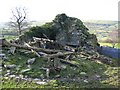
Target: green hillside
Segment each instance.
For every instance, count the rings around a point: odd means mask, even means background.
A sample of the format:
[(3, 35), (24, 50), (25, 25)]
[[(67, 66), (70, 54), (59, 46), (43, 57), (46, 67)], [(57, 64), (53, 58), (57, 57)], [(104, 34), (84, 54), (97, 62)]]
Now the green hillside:
[[(2, 86), (0, 86), (0, 87), (5, 88), (55, 88), (77, 88), (117, 88), (118, 86), (118, 71), (120, 68), (117, 67), (117, 60), (113, 60), (114, 64), (109, 65), (105, 63), (102, 63), (96, 60), (93, 60), (87, 59), (83, 56), (80, 55), (79, 57), (70, 61), (71, 62), (78, 65), (78, 68), (69, 66), (70, 65), (63, 64), (62, 66), (62, 70), (57, 72), (55, 72), (53, 71), (50, 75), (50, 80), (45, 84), (36, 84), (36, 78), (40, 79), (41, 77), (42, 79), (46, 80), (46, 73), (45, 71), (40, 69), (40, 67), (44, 67), (47, 63), (47, 59), (46, 61), (45, 59), (36, 57), (36, 61), (31, 65), (31, 69), (27, 70), (28, 68), (26, 64), (27, 60), (30, 58), (34, 57), (34, 54), (23, 54), (21, 49), (21, 53), (17, 52), (13, 55), (8, 54), (7, 57), (9, 57), (9, 59), (10, 60), (2, 62), (5, 63), (7, 65), (13, 65), (13, 64), (17, 65), (16, 69), (12, 68), (10, 73), (13, 73), (16, 77), (20, 77), (21, 76), (18, 75), (24, 75), (23, 78), (25, 78), (25, 75), (27, 80), (22, 80), (16, 78), (12, 78), (12, 75), (9, 76), (11, 77), (5, 76), (6, 73), (9, 73), (9, 71), (9, 70), (3, 68), (2, 75), (5, 75), (4, 76), (2, 79)], [(31, 78), (33, 78), (33, 81), (29, 80)], [(43, 81), (45, 82), (47, 81)]]
[[(116, 29), (117, 23), (118, 22), (112, 21), (85, 21), (83, 22), (75, 18), (67, 17), (64, 14), (63, 17), (59, 15), (58, 16), (54, 21), (53, 23), (48, 23), (39, 28), (44, 22), (32, 22), (31, 26), (39, 26), (37, 27), (33, 27), (23, 38), (18, 40), (23, 40), (23, 44), (24, 44), (23, 48), (19, 48), (23, 46), (21, 45), (20, 47), (17, 43), (16, 47), (17, 47), (15, 51), (9, 51), (14, 49), (14, 47), (9, 48), (10, 43), (8, 43), (5, 47), (4, 46), (2, 51), (5, 56), (3, 60), (1, 57), (0, 64), (1, 62), (0, 72), (3, 77), (0, 77), (2, 83), (0, 87), (1, 88), (12, 88), (10, 89), (17, 88), (31, 88), (29, 89), (37, 88), (41, 89), (42, 88), (47, 88), (48, 90), (52, 90), (60, 88), (60, 90), (70, 89), (79, 88), (79, 89), (88, 88), (118, 88), (119, 84), (119, 78), (118, 80), (120, 67), (118, 67), (119, 60), (113, 59), (99, 54), (91, 47), (92, 43), (97, 44), (93, 42), (96, 37), (89, 37), (89, 35), (97, 34), (96, 35), (98, 39), (98, 40), (107, 38), (108, 31), (109, 32), (115, 29)], [(69, 51), (66, 51), (58, 50), (57, 53), (53, 52), (59, 49), (48, 49), (44, 48), (46, 52), (48, 51), (50, 52), (46, 53), (48, 56), (41, 57), (37, 54), (41, 53), (41, 52), (35, 51), (38, 46), (38, 42), (37, 42), (32, 49), (27, 50), (32, 46), (28, 46), (27, 49), (25, 47), (28, 45), (24, 43), (31, 37), (36, 36), (36, 37), (41, 35), (42, 37), (41, 31), (50, 37), (54, 37), (56, 36), (50, 33), (54, 30), (53, 27), (56, 30), (61, 30), (63, 33), (62, 29), (70, 31), (69, 30), (73, 29), (73, 31), (75, 30), (82, 30), (85, 32), (79, 32), (81, 37), (85, 37), (81, 40), (85, 41), (84, 39), (86, 39), (87, 43), (81, 44), (81, 47), (78, 47), (74, 48), (78, 51), (77, 53), (73, 51), (74, 53), (73, 55), (61, 56), (63, 53)], [(8, 40), (12, 40), (16, 37), (14, 34), (10, 35), (9, 33), (12, 32), (6, 29), (2, 32), (5, 34), (5, 38)], [(55, 56), (54, 55), (58, 56), (55, 54), (60, 54), (60, 56), (59, 57), (55, 57), (49, 58), (49, 56)], [(33, 63), (29, 64), (27, 62), (34, 59), (35, 60)], [(53, 40), (48, 40), (49, 43), (53, 43)], [(28, 43), (32, 44), (37, 41), (28, 42)], [(60, 40), (62, 35), (64, 34), (60, 34)], [(69, 34), (65, 34), (62, 38), (66, 35), (67, 36)], [(56, 65), (55, 59), (58, 63)], [(44, 51), (43, 49), (39, 48), (39, 50), (43, 50)], [(50, 30), (52, 30), (48, 33), (46, 33)], [(83, 46), (87, 44), (87, 47)], [(89, 34), (90, 31), (90, 33), (94, 33), (93, 34)], [(70, 26), (74, 26), (74, 28), (72, 27)], [(63, 19), (68, 18), (65, 20)], [(76, 39), (71, 39), (74, 40)], [(62, 62), (59, 61), (61, 60)], [(57, 67), (60, 66), (59, 68)], [(77, 29), (76, 28), (77, 25)], [(89, 32), (88, 31), (89, 28)]]
[(96, 34), (96, 35), (99, 41), (100, 40), (104, 40), (108, 38), (108, 33), (112, 31), (113, 30), (117, 30), (118, 28), (118, 22), (116, 21), (108, 21), (96, 20), (92, 20), (90, 21), (84, 21), (84, 24), (89, 28), (89, 32), (95, 34)]

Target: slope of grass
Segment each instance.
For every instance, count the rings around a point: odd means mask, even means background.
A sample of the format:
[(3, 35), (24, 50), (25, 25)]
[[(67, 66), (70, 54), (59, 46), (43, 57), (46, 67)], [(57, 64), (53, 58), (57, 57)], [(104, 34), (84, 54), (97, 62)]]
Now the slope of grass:
[[(117, 60), (113, 60), (114, 62), (114, 68), (113, 65), (106, 65), (106, 64), (91, 60), (83, 58), (79, 58), (79, 57), (77, 58), (69, 61), (71, 62), (78, 65), (78, 68), (70, 66), (66, 64), (61, 64), (63, 68), (62, 69), (60, 72), (54, 72), (50, 73), (50, 80), (52, 80), (52, 82), (51, 82), (46, 85), (38, 85), (34, 83), (36, 82), (22, 81), (17, 81), (16, 83), (16, 79), (10, 79), (12, 78), (5, 79), (3, 76), (2, 83), (2, 88), (54, 88), (52, 87), (59, 88), (64, 88), (69, 87), (73, 88), (77, 87), (82, 88), (117, 88), (118, 86), (118, 70), (120, 70), (119, 66), (118, 68), (117, 65)], [(7, 57), (9, 57), (9, 60), (3, 62), (7, 65), (12, 64), (18, 65), (16, 66), (20, 69), (10, 71), (16, 75), (20, 74), (25, 75), (28, 77), (34, 78), (38, 78), (42, 75), (44, 79), (46, 78), (46, 74), (45, 71), (40, 69), (41, 67), (45, 67), (47, 64), (48, 66), (47, 59), (39, 58), (37, 57), (33, 54), (25, 54), (22, 52), (17, 51), (14, 55), (7, 54)], [(23, 70), (28, 68), (26, 64), (26, 62), (29, 58), (33, 58), (34, 56), (36, 59), (35, 64), (34, 62), (31, 66), (32, 69), (29, 71), (22, 73), (20, 72)], [(2, 74), (4, 75), (7, 71), (8, 70), (3, 68)], [(56, 75), (60, 75), (60, 77), (58, 78), (56, 78)], [(81, 74), (82, 73), (84, 74)], [(113, 77), (114, 76), (116, 77)]]
[(118, 43), (114, 46), (117, 48), (120, 48), (120, 43)]
[(99, 46), (107, 46), (111, 47), (114, 46), (110, 43), (100, 43), (102, 42), (98, 43), (101, 45)]
[[(99, 42), (100, 46), (106, 46), (113, 47), (112, 43), (103, 43)], [(120, 48), (120, 43), (116, 43), (115, 46), (115, 48)]]

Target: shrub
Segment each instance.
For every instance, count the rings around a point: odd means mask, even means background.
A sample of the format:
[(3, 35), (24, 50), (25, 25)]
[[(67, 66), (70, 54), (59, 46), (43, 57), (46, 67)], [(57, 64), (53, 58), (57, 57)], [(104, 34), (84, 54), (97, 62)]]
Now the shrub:
[(52, 25), (52, 23), (47, 23), (42, 26), (37, 26), (30, 28), (31, 29), (27, 32), (25, 32), (24, 37), (30, 38), (34, 37), (45, 38), (46, 35), (49, 39), (55, 40), (55, 38), (58, 32)]

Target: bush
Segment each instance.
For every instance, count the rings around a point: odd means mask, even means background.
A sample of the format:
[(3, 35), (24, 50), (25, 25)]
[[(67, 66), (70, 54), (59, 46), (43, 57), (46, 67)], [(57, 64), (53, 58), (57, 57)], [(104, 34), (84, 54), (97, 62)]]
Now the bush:
[(30, 38), (34, 37), (45, 38), (45, 34), (49, 39), (55, 40), (56, 36), (58, 32), (52, 25), (52, 23), (47, 23), (42, 26), (37, 26), (30, 28), (31, 29), (27, 32), (25, 32), (24, 37)]

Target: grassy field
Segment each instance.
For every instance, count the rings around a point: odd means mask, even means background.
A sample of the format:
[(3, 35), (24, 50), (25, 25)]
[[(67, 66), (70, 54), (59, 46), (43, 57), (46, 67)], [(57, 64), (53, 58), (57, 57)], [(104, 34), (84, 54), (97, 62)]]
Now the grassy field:
[(14, 39), (18, 37), (18, 36), (6, 35), (5, 34), (4, 38), (9, 41)]
[[(103, 43), (99, 42), (100, 46), (106, 46), (113, 47), (112, 43)], [(120, 43), (116, 43), (115, 46), (115, 48), (120, 48)]]

